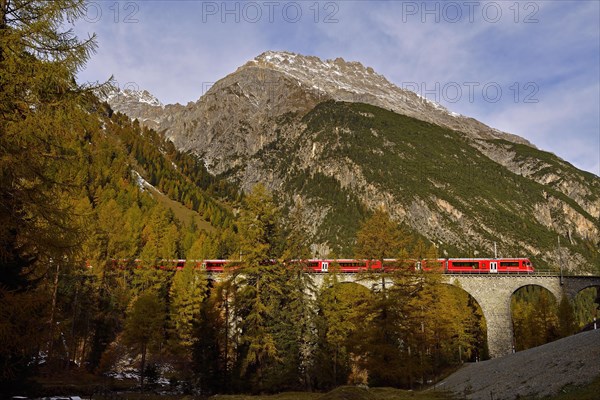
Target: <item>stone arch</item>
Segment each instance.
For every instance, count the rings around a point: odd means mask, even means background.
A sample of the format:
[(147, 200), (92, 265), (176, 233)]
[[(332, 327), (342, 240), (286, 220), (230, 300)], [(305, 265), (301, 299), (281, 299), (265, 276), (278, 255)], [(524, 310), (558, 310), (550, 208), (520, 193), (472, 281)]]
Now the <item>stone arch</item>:
[(585, 289), (589, 287), (597, 287), (600, 294), (600, 277), (574, 277), (564, 277), (563, 280), (564, 291), (570, 300), (574, 300), (578, 293)]
[[(469, 296), (469, 298), (473, 299), (481, 311), (484, 319), (486, 328), (488, 324), (487, 319), (483, 310), (483, 308), (478, 299), (475, 297), (468, 291), (463, 288), (462, 285), (456, 284), (450, 284), (452, 283), (442, 281), (442, 284), (449, 286), (455, 289), (455, 290), (459, 290), (463, 292)], [(486, 329), (485, 336), (485, 341), (487, 347), (488, 340), (487, 335), (487, 331)], [(489, 348), (487, 351), (489, 352)]]
[(449, 284), (460, 286), (472, 296), (479, 304), (486, 320), (489, 353), (491, 358), (502, 356), (513, 352), (513, 332), (510, 303), (512, 294), (520, 288), (529, 285), (539, 285), (550, 291), (559, 302), (562, 296), (562, 291), (560, 283), (557, 277), (551, 276), (523, 275), (466, 275), (451, 274), (444, 277)]
[(528, 284), (522, 285), (515, 289), (511, 294), (511, 298), (512, 300), (512, 296), (522, 289), (524, 289), (531, 286), (533, 287), (537, 287), (541, 288), (545, 290), (552, 295), (557, 304), (559, 303), (563, 296), (563, 294), (562, 290), (557, 293), (557, 292), (552, 290), (548, 287), (537, 283), (532, 283)]
[[(579, 287), (577, 292), (573, 292), (572, 302), (573, 310), (576, 314), (576, 321), (583, 325), (579, 325), (582, 330), (593, 329), (597, 328), (600, 314), (600, 285), (593, 283), (595, 284), (582, 285)], [(591, 304), (587, 303), (583, 298), (579, 300), (579, 296), (583, 296), (585, 291), (589, 289), (595, 289), (594, 297), (588, 297), (593, 300)], [(592, 293), (584, 295), (587, 297)]]
[[(461, 287), (475, 299), (481, 308), (486, 321), (488, 346), (490, 357), (493, 358), (507, 354), (512, 353), (512, 326), (510, 323), (510, 299), (511, 291), (503, 289), (501, 293), (495, 293), (497, 299), (491, 299), (489, 293), (487, 293), (480, 287), (475, 286), (475, 282), (470, 282), (466, 285), (463, 284), (455, 285)], [(454, 282), (459, 283), (458, 279)]]
[[(363, 279), (357, 279), (357, 274), (353, 273), (338, 273), (337, 278), (339, 283), (352, 283), (360, 285), (365, 287), (370, 290), (374, 285), (378, 285), (379, 281)], [(316, 273), (312, 275), (316, 288), (320, 288), (324, 284), (325, 278), (328, 274), (326, 273)], [(386, 285), (392, 285), (392, 281), (388, 282), (386, 280)]]
[[(512, 333), (511, 340), (513, 345), (514, 351), (521, 351), (529, 348), (547, 343), (545, 340), (552, 341), (559, 337), (550, 338), (545, 335), (557, 332), (553, 330), (552, 326), (557, 329), (559, 325), (552, 325), (557, 321), (553, 321), (552, 317), (556, 316), (556, 312), (563, 296), (562, 292), (559, 292), (560, 298), (545, 286), (537, 283), (532, 283), (521, 286), (514, 291), (509, 299), (510, 305), (510, 321), (512, 329)], [(528, 312), (533, 312), (536, 318), (542, 318), (542, 329), (538, 334), (531, 336), (527, 326), (520, 325), (528, 320), (520, 319), (520, 315), (516, 311), (522, 306)], [(536, 307), (530, 308), (533, 304)]]

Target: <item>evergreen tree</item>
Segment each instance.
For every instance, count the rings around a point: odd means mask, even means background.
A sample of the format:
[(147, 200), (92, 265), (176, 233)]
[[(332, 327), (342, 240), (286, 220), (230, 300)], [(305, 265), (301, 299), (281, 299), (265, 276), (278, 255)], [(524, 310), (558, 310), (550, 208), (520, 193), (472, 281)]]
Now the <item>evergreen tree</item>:
[(310, 374), (314, 361), (314, 353), (316, 340), (315, 329), (315, 303), (316, 289), (313, 283), (312, 276), (307, 272), (309, 252), (303, 221), (303, 209), (301, 204), (297, 204), (288, 219), (288, 230), (285, 241), (283, 278), (281, 306), (275, 310), (274, 321), (274, 335), (277, 346), (282, 356), (283, 367), (271, 369), (270, 379), (273, 386), (281, 390), (310, 390), (312, 381)]
[(208, 394), (228, 392), (232, 391), (230, 375), (231, 365), (236, 355), (230, 350), (234, 349), (236, 332), (233, 328), (231, 307), (230, 307), (232, 292), (231, 281), (227, 280), (214, 285), (209, 296), (201, 307), (201, 315), (195, 335), (196, 339), (193, 348), (193, 370), (198, 383), (198, 388), (202, 394)]
[(245, 199), (245, 207), (240, 217), (239, 228), (243, 259), (233, 278), (237, 285), (235, 307), (240, 331), (239, 364), (240, 374), (253, 389), (260, 392), (265, 389), (263, 379), (267, 368), (279, 364), (281, 359), (272, 328), (278, 322), (273, 320), (275, 312), (281, 305), (282, 288), (285, 282), (284, 270), (277, 260), (279, 256), (279, 241), (280, 235), (278, 213), (271, 196), (263, 186), (258, 183)]
[(575, 333), (577, 329), (574, 311), (571, 303), (564, 293), (559, 304), (558, 312), (559, 332), (560, 337), (566, 337), (571, 335)]
[(176, 272), (169, 292), (170, 298), (169, 306), (170, 308), (170, 323), (172, 324), (173, 350), (184, 358), (187, 358), (194, 343), (198, 339), (194, 335), (194, 328), (200, 321), (200, 310), (207, 291), (207, 281), (204, 272), (195, 268), (193, 264), (189, 263), (181, 270)]
[[(410, 284), (412, 272), (402, 259), (395, 263), (385, 260), (397, 257), (402, 254), (402, 250), (407, 248), (410, 239), (400, 228), (398, 224), (391, 220), (389, 215), (383, 208), (379, 208), (374, 213), (372, 217), (365, 222), (357, 234), (356, 258), (379, 262), (383, 270), (367, 271), (361, 279), (380, 281), (376, 294), (376, 300), (372, 305), (371, 316), (365, 352), (367, 355), (366, 366), (369, 371), (369, 380), (372, 385), (397, 385), (401, 371), (399, 350), (398, 343), (401, 338), (398, 328), (398, 322), (401, 318), (399, 303), (403, 301), (398, 288), (387, 289), (388, 282), (403, 283)], [(410, 277), (404, 277), (408, 273)]]
[(144, 387), (144, 378), (146, 370), (146, 359), (148, 351), (157, 349), (164, 339), (165, 307), (163, 302), (154, 291), (147, 291), (136, 298), (127, 314), (123, 336), (124, 343), (133, 348), (135, 353), (141, 355), (140, 370), (140, 385), (143, 390)]

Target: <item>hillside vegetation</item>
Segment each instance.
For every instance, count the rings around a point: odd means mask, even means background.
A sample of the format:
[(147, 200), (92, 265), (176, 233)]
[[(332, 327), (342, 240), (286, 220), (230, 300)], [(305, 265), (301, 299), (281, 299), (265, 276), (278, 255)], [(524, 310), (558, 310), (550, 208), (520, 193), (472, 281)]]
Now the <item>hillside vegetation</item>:
[[(551, 211), (559, 220), (549, 222), (540, 218), (541, 210), (551, 201), (576, 211), (592, 228), (599, 222), (574, 200), (554, 188), (510, 171), (472, 146), (471, 141), (461, 133), (365, 104), (327, 102), (319, 105), (303, 117), (304, 130), (292, 139), (282, 137), (273, 141), (252, 157), (254, 161), (262, 163), (267, 170), (276, 171), (284, 177), (284, 190), (277, 190), (285, 200), (292, 194), (300, 194), (306, 202), (306, 208), (314, 209), (314, 241), (328, 243), (340, 254), (351, 254), (355, 233), (359, 224), (373, 207), (383, 205), (411, 231), (436, 243), (442, 255), (451, 257), (492, 256), (493, 242), (498, 243), (501, 256), (514, 257), (526, 255), (532, 258), (537, 268), (543, 270), (558, 269), (557, 234), (574, 223)], [(568, 269), (598, 273), (600, 262), (597, 237), (576, 237), (562, 237), (562, 257)], [(557, 164), (557, 157), (525, 145), (509, 143), (520, 157), (537, 158)], [(590, 183), (596, 180), (591, 174), (583, 174), (583, 179)], [(509, 144), (495, 138), (490, 145)]]

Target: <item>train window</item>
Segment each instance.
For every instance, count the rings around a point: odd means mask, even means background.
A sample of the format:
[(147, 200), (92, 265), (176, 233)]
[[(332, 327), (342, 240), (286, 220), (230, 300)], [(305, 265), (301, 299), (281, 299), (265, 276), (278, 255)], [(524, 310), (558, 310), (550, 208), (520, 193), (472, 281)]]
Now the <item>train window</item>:
[(337, 264), (341, 267), (359, 267), (363, 265), (362, 263), (356, 262), (340, 262)]
[(478, 269), (479, 267), (479, 262), (470, 262), (457, 261), (453, 262), (453, 264), (454, 267), (466, 267), (474, 269)]
[(519, 267), (520, 265), (518, 261), (513, 261), (511, 262), (500, 262), (500, 266), (503, 267)]

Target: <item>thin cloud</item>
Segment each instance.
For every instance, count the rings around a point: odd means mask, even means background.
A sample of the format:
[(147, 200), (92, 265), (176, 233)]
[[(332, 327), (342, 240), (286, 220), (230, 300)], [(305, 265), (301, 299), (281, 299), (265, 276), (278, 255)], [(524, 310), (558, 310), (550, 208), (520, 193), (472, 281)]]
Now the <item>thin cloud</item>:
[[(98, 31), (100, 50), (80, 76), (81, 80), (104, 80), (113, 73), (121, 84), (132, 82), (154, 94), (165, 103), (195, 101), (210, 84), (220, 79), (265, 50), (287, 50), (323, 58), (341, 57), (370, 66), (399, 86), (418, 83), (429, 98), (434, 97), (452, 111), (474, 117), (494, 127), (524, 136), (543, 149), (552, 151), (581, 168), (597, 173), (600, 160), (598, 145), (600, 46), (599, 2), (542, 1), (532, 2), (475, 2), (477, 7), (469, 13), (463, 8), (461, 18), (454, 20), (455, 15), (449, 2), (399, 2), (377, 1), (313, 2), (277, 2), (273, 9), (260, 2), (153, 1), (136, 3), (140, 7), (133, 16), (137, 23), (124, 23), (127, 3), (119, 3), (119, 19), (116, 24), (110, 2), (94, 2), (102, 7), (103, 15), (96, 23), (79, 24), (78, 31)], [(502, 97), (491, 102), (482, 91), (486, 84), (497, 84), (502, 90)], [(459, 98), (449, 98), (440, 91), (447, 84), (460, 86), (463, 91)], [(501, 8), (501, 19), (491, 18), (497, 6)], [(526, 103), (524, 97), (533, 93), (535, 103)], [(466, 83), (479, 83), (472, 94)]]

